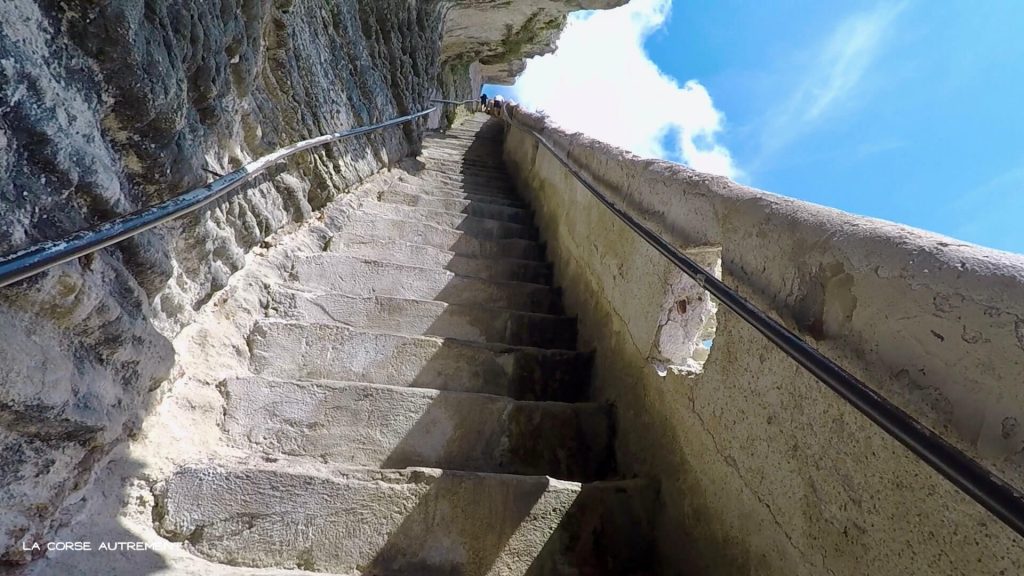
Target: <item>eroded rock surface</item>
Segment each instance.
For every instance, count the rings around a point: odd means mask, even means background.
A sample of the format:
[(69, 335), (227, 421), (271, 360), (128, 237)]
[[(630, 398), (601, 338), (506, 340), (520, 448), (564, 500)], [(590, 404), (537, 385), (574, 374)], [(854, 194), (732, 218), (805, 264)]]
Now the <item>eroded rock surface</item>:
[[(439, 93), (460, 98), (475, 98), (485, 83), (504, 85), (509, 84), (525, 69), (525, 62), (528, 58), (548, 53), (554, 50), (556, 42), (570, 12), (583, 9), (608, 9), (626, 4), (629, 0), (462, 0), (445, 3)], [(455, 122), (463, 111), (457, 108), (447, 109), (444, 119), (449, 123)]]
[(475, 95), (483, 83), (510, 84), (525, 68), (525, 59), (552, 52), (569, 12), (584, 9), (608, 9), (626, 4), (629, 0), (467, 0), (453, 3), (447, 13), (442, 58), (446, 66), (468, 71), (453, 77), (460, 79), (471, 78), (473, 83), (471, 90)]
[[(337, 129), (386, 119), (424, 107), (438, 69), (440, 14), (434, 2), (138, 1), (53, 3), (15, 0), (4, 2), (0, 41), (0, 230), (0, 252), (6, 253), (37, 241), (54, 238), (202, 185), (213, 177), (205, 170), (225, 172), (288, 143)], [(68, 496), (87, 482), (91, 471), (117, 441), (136, 428), (145, 394), (169, 374), (174, 354), (165, 336), (191, 320), (194, 311), (243, 264), (246, 252), (283, 224), (304, 218), (347, 187), (406, 154), (419, 141), (416, 127), (349, 140), (298, 159), (287, 173), (278, 173), (216, 208), (137, 237), (115, 249), (57, 268), (0, 294), (0, 321), (6, 329), (0, 359), (0, 451), (3, 557), (11, 562), (27, 560), (17, 545), (46, 538)]]

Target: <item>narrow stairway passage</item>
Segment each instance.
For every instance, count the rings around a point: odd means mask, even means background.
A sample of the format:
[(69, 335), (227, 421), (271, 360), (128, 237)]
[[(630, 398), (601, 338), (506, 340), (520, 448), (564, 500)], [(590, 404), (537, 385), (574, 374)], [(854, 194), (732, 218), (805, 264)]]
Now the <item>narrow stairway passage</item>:
[(642, 480), (616, 478), (613, 409), (586, 401), (592, 355), (576, 350), (575, 321), (565, 314), (529, 208), (516, 194), (501, 161), (502, 123), (479, 114), (449, 133), (428, 135), (421, 156), (387, 187), (356, 206), (328, 206), (321, 217), (332, 234), (323, 251), (298, 254), (291, 262), (285, 284), (275, 287), (248, 335), (249, 373), (219, 383), (224, 400), (221, 439), (235, 451), (235, 459), (182, 465), (160, 486), (157, 522), (160, 532), (202, 558), (227, 565), (366, 575), (637, 575), (650, 573), (652, 488)]

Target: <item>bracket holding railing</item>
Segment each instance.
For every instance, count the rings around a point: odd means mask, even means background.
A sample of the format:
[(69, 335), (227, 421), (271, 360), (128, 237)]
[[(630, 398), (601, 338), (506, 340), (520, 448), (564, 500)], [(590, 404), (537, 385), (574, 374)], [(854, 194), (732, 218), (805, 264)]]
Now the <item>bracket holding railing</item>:
[(895, 405), (750, 302), (657, 234), (603, 194), (566, 158), (561, 155), (539, 132), (515, 119), (513, 110), (506, 106), (501, 114), (505, 121), (528, 132), (594, 197), (651, 246), (800, 365), (880, 428), (1019, 535), (1024, 537), (1024, 495), (1013, 486), (954, 446), (912, 416)]
[(432, 108), (373, 125), (328, 134), (305, 140), (277, 150), (216, 179), (208, 184), (165, 201), (116, 218), (112, 220), (53, 241), (43, 242), (0, 257), (0, 288), (41, 272), (49, 268), (96, 251), (131, 237), (151, 228), (198, 209), (221, 198), (254, 178), (272, 165), (300, 152), (350, 137), (365, 134), (412, 121), (434, 112), (438, 108)]

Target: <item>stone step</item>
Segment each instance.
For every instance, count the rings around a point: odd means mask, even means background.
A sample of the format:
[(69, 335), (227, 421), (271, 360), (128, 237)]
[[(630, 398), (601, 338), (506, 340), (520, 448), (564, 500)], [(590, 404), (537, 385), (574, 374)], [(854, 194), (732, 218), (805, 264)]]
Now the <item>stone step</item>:
[[(507, 170), (497, 168), (491, 169), (486, 168), (476, 160), (454, 155), (446, 157), (437, 153), (421, 157), (419, 162), (411, 167), (410, 173), (418, 178), (443, 179), (461, 181), (467, 179), (483, 180), (492, 183), (502, 190), (514, 190)], [(480, 166), (480, 170), (475, 170), (470, 164)]]
[(428, 246), (398, 241), (358, 240), (349, 238), (336, 241), (332, 238), (327, 247), (330, 252), (358, 258), (448, 271), (460, 276), (496, 281), (529, 283), (533, 284), (550, 285), (552, 278), (552, 269), (549, 263), (531, 260), (497, 259), (484, 259), (460, 256), (452, 252)]
[(494, 203), (508, 202), (517, 203), (520, 207), (524, 204), (521, 198), (510, 185), (490, 185), (476, 181), (466, 182), (459, 180), (438, 177), (425, 171), (422, 171), (415, 176), (411, 175), (403, 175), (399, 177), (398, 182), (412, 186), (412, 190), (425, 195), (439, 197), (450, 197), (454, 194), (464, 195), (469, 194), (492, 199)]
[(254, 374), (281, 379), (353, 381), (387, 385), (499, 395), (521, 400), (578, 401), (585, 394), (589, 381), (591, 354), (577, 352), (470, 342), (432, 337), (412, 336), (355, 330), (342, 325), (260, 320), (255, 324), (248, 337), (251, 368)]
[(467, 126), (466, 129), (458, 128), (438, 137), (432, 137), (424, 139), (425, 147), (430, 147), (448, 145), (455, 147), (462, 146), (468, 149), (484, 148), (489, 149), (496, 147), (500, 149), (502, 136), (500, 133), (486, 133), (479, 129), (483, 126)]
[(455, 304), (489, 306), (525, 312), (561, 314), (560, 290), (551, 286), (521, 282), (503, 282), (460, 276), (449, 271), (353, 257), (342, 254), (317, 254), (294, 258), (291, 279), (301, 286), (356, 296), (386, 296), (440, 301)]
[[(462, 203), (473, 202), (464, 198), (449, 198), (420, 194), (418, 199), (409, 197), (417, 193), (388, 191), (378, 195), (379, 200), (368, 200), (362, 203), (352, 220), (369, 219), (358, 214), (364, 214), (428, 224), (440, 228), (465, 234), (483, 240), (506, 240), (510, 239), (537, 240), (539, 236), (537, 228), (530, 222), (519, 223), (427, 207), (432, 201), (434, 206), (444, 206), (445, 202), (457, 201)], [(516, 208), (492, 204), (478, 204), (478, 208), (497, 209), (491, 213), (499, 217)], [(405, 199), (420, 204), (411, 206), (388, 201), (390, 198)], [(519, 212), (529, 214), (527, 210), (518, 207)]]
[(545, 248), (543, 243), (533, 240), (517, 238), (494, 239), (490, 238), (480, 238), (470, 234), (422, 222), (380, 217), (368, 219), (364, 217), (346, 221), (338, 233), (348, 237), (357, 237), (382, 241), (395, 240), (432, 247), (456, 253), (463, 256), (489, 258), (504, 258), (520, 260), (545, 260)]
[(477, 134), (480, 130), (491, 118), (483, 113), (468, 117), (465, 121), (444, 132), (431, 132), (426, 135), (424, 139), (446, 139), (450, 138), (455, 134)]
[(480, 167), (484, 169), (507, 173), (503, 158), (496, 156), (497, 152), (485, 153), (478, 151), (461, 153), (443, 146), (429, 146), (424, 147), (419, 157), (420, 161), (439, 160), (455, 163), (460, 166), (469, 166)]
[(539, 236), (536, 228), (531, 225), (523, 225), (456, 214), (406, 207), (385, 203), (366, 201), (349, 220), (354, 221), (364, 220), (375, 221), (384, 218), (395, 221), (404, 221), (417, 225), (410, 229), (401, 231), (403, 235), (395, 239), (405, 239), (404, 234), (424, 234), (422, 225), (428, 226), (432, 232), (435, 228), (457, 233), (454, 238), (465, 235), (487, 240), (519, 239), (530, 240), (537, 240)]
[(503, 175), (501, 177), (488, 175), (451, 173), (447, 171), (426, 167), (417, 174), (417, 178), (459, 184), (465, 186), (474, 186), (485, 190), (492, 191), (497, 195), (515, 195), (515, 189), (507, 177)]
[(513, 188), (507, 187), (498, 188), (494, 186), (482, 185), (478, 182), (464, 182), (460, 180), (441, 178), (422, 170), (416, 175), (404, 174), (399, 176), (397, 182), (409, 186), (411, 190), (425, 195), (439, 197), (448, 197), (452, 194), (470, 194), (491, 199), (497, 202), (516, 202), (523, 205), (522, 200)]
[(499, 220), (520, 224), (529, 225), (533, 223), (533, 214), (527, 209), (476, 201), (472, 198), (461, 199), (453, 198), (438, 198), (396, 189), (391, 189), (378, 194), (377, 200), (383, 203), (434, 210), (452, 213), (459, 213), (477, 217)]
[(507, 172), (503, 170), (494, 170), (473, 166), (453, 161), (427, 158), (424, 165), (424, 170), (428, 172), (440, 172), (446, 174), (453, 180), (463, 183), (474, 181), (482, 182), (488, 187), (497, 186), (497, 190), (507, 193), (515, 194), (515, 189)]
[(503, 162), (501, 155), (502, 150), (500, 141), (482, 142), (468, 142), (462, 139), (426, 139), (421, 150), (421, 155), (440, 154), (453, 157), (462, 158), (499, 165)]
[(466, 147), (449, 142), (440, 141), (426, 143), (422, 149), (418, 159), (434, 158), (450, 159), (459, 162), (466, 162), (475, 163), (485, 167), (503, 170), (505, 166), (500, 146), (492, 147), (473, 145)]
[(419, 181), (410, 182), (406, 181), (400, 181), (395, 183), (393, 190), (416, 195), (431, 199), (438, 200), (450, 199), (470, 201), (476, 203), (520, 209), (528, 209), (528, 205), (520, 199), (516, 198), (476, 194), (472, 192), (466, 192), (460, 189)]
[[(503, 226), (510, 230), (523, 229), (519, 234), (509, 232), (510, 237), (537, 239), (537, 230), (532, 222), (509, 222), (507, 212), (494, 211), (490, 216), (480, 216), (451, 211), (404, 205), (374, 200), (365, 200), (360, 206), (360, 211), (397, 219), (426, 222), (457, 230), (467, 223), (480, 223), (480, 225)], [(513, 212), (512, 216), (518, 215)]]
[(458, 136), (461, 140), (462, 135), (471, 137), (477, 134), (484, 124), (480, 122), (475, 118), (468, 118), (465, 123), (461, 123), (444, 132), (436, 132), (428, 133), (424, 138), (424, 142), (429, 141), (442, 141), (456, 138)]
[(417, 159), (426, 164), (440, 163), (452, 168), (454, 173), (468, 172), (479, 170), (489, 173), (500, 174), (507, 178), (508, 174), (505, 164), (502, 160), (480, 155), (471, 156), (443, 150), (427, 148)]
[[(495, 241), (483, 241), (465, 237), (454, 244), (446, 247), (430, 246), (434, 248), (466, 257), (486, 259), (500, 259), (545, 262), (545, 247), (543, 243), (515, 239)], [(347, 232), (336, 233), (332, 236), (331, 243), (348, 244), (364, 242), (374, 240), (389, 241), (387, 235), (360, 225), (359, 227), (366, 235)]]
[(419, 158), (429, 169), (448, 171), (454, 174), (477, 174), (508, 179), (510, 176), (503, 164), (496, 162), (489, 162), (429, 151), (425, 151)]
[(235, 446), (251, 452), (307, 458), (323, 462), (382, 468), (432, 467), (453, 470), (533, 475), (542, 474), (566, 480), (584, 481), (605, 478), (612, 472), (611, 415), (608, 405), (518, 401), (500, 396), (397, 387), (351, 382), (296, 382), (250, 377), (223, 381), (220, 386), (226, 401), (222, 428)]
[(500, 130), (493, 130), (485, 128), (486, 124), (460, 126), (444, 135), (440, 141), (469, 139), (475, 144), (485, 144), (489, 146), (501, 146), (501, 141), (504, 133)]
[(287, 290), (276, 290), (272, 296), (273, 300), (269, 312), (273, 318), (296, 321), (323, 323), (337, 323), (361, 330), (374, 330), (396, 334), (432, 336), (470, 341), (554, 349), (575, 350), (577, 334), (576, 318), (571, 317), (517, 312), (490, 307), (449, 304), (442, 302), (379, 296), (358, 298), (336, 293), (308, 294)]
[(421, 155), (442, 155), (457, 159), (468, 158), (484, 162), (490, 161), (497, 163), (498, 159), (493, 157), (493, 148), (488, 147), (474, 146), (472, 142), (467, 141), (463, 139), (445, 139), (443, 140), (433, 140), (426, 142), (422, 148)]
[(649, 572), (652, 555), (653, 488), (641, 480), (581, 484), (535, 476), (519, 476), (419, 469), (397, 471), (310, 467), (286, 460), (273, 464), (195, 465), (179, 469), (157, 488), (156, 528), (169, 539), (188, 543), (189, 549), (205, 559), (236, 566), (310, 570), (349, 574), (402, 576), (425, 575), (635, 575)]
[(456, 142), (463, 142), (469, 139), (468, 149), (472, 151), (497, 149), (502, 150), (504, 135), (500, 132), (494, 132), (486, 133), (474, 127), (471, 131), (462, 132), (462, 131), (450, 133), (449, 136), (454, 136), (454, 138), (447, 138), (432, 142), (441, 145), (445, 145)]

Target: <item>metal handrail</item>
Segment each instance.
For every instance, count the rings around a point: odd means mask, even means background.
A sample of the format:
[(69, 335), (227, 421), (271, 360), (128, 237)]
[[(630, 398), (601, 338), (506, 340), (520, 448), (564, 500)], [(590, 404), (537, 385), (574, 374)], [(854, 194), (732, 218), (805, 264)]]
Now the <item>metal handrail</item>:
[(305, 140), (278, 150), (251, 162), (201, 187), (149, 207), (141, 209), (87, 229), (76, 232), (58, 240), (39, 243), (0, 257), (0, 287), (6, 286), (60, 264), (96, 251), (131, 237), (160, 224), (198, 209), (222, 197), (255, 177), (272, 165), (299, 152), (350, 137), (364, 134), (411, 121), (435, 112), (436, 106), (423, 111), (369, 126), (329, 134)]
[(516, 120), (508, 106), (504, 108), (503, 119), (527, 131), (560, 162), (581, 185), (630, 228), (683, 272), (758, 331), (800, 365), (893, 438), (1018, 534), (1024, 537), (1024, 494), (957, 448), (909, 414), (895, 405), (765, 313), (606, 197), (592, 184), (538, 132)]

